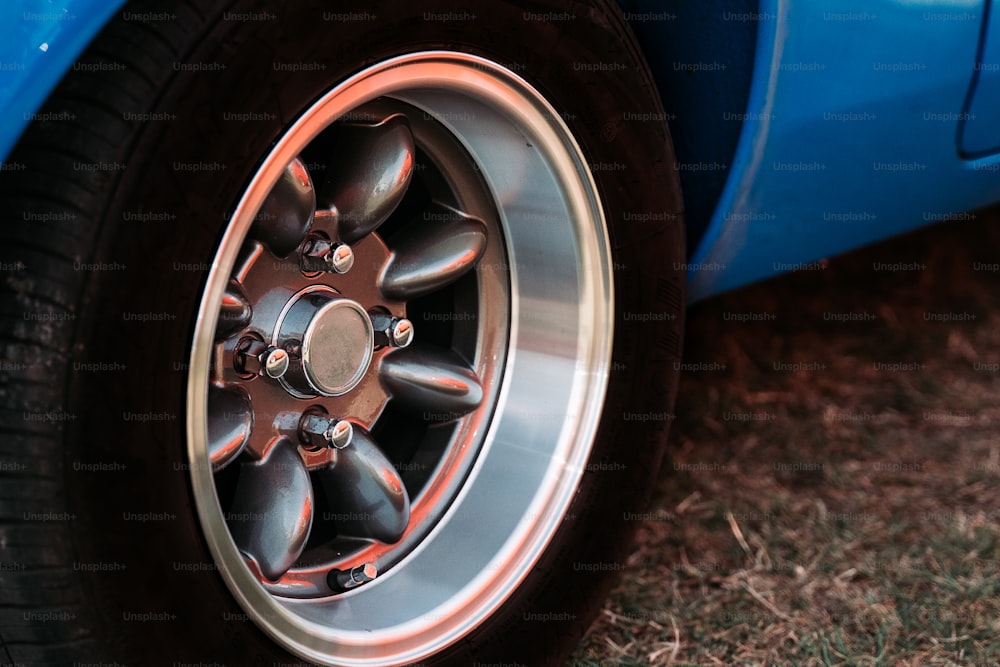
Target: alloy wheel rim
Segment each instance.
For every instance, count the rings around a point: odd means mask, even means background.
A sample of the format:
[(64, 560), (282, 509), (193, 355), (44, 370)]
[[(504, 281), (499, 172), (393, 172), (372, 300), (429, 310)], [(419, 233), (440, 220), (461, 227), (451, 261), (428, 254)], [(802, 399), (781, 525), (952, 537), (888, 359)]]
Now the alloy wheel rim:
[[(304, 112), (265, 157), (230, 220), (208, 276), (192, 346), (187, 405), (188, 451), (199, 522), (220, 573), (243, 609), (281, 646), (307, 659), (330, 665), (401, 665), (431, 655), (469, 633), (502, 603), (525, 577), (561, 524), (586, 466), (603, 404), (610, 358), (613, 309), (609, 244), (600, 203), (580, 149), (558, 114), (530, 84), (498, 64), (467, 54), (423, 51), (380, 63), (339, 84)], [(396, 448), (401, 424), (415, 430), (424, 429), (407, 456)], [(329, 155), (325, 169), (308, 158)]]

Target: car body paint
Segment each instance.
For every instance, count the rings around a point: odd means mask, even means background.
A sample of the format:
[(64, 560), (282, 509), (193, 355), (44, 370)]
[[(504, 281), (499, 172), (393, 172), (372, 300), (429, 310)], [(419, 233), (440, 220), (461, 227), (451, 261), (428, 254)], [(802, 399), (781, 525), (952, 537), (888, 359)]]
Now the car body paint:
[(989, 155), (1000, 151), (1000, 76), (1000, 8), (995, 0), (987, 0), (986, 18), (983, 23), (980, 47), (966, 106), (960, 120), (961, 150), (965, 157), (972, 159)]
[[(816, 266), (811, 262), (933, 222), (962, 217), (966, 211), (1000, 201), (1000, 161), (994, 157), (966, 160), (958, 148), (958, 127), (976, 61), (985, 0), (892, 0), (840, 2), (833, 11), (830, 4), (805, 0), (766, 0), (762, 1), (755, 70), (743, 132), (727, 184), (706, 233), (689, 261), (689, 301), (695, 301), (787, 270)], [(964, 20), (946, 20), (952, 14)]]
[(75, 60), (122, 4), (122, 0), (8, 0), (0, 4), (0, 21), (5, 37), (0, 44), (0, 159), (5, 159), (28, 123), (65, 73), (72, 68)]

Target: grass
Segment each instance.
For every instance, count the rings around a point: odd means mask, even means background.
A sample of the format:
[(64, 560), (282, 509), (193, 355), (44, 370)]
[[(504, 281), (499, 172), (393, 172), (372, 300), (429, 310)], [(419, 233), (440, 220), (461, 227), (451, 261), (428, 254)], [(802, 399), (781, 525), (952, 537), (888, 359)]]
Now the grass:
[[(1000, 212), (992, 210), (969, 222), (950, 222), (830, 261), (824, 269), (791, 274), (698, 304), (689, 313), (686, 359), (725, 363), (725, 370), (683, 374), (667, 461), (648, 521), (643, 522), (625, 575), (566, 667), (685, 665), (1000, 665), (1000, 273), (983, 267), (1000, 261)], [(926, 267), (900, 271), (875, 270), (896, 262)], [(748, 312), (766, 320), (739, 321)]]

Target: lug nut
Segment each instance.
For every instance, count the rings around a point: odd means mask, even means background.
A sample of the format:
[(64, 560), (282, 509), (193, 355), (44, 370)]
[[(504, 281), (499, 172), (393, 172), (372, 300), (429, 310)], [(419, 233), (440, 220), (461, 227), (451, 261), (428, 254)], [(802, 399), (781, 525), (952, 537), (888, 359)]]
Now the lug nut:
[(266, 375), (273, 379), (279, 378), (287, 371), (289, 364), (289, 354), (283, 349), (272, 346), (256, 338), (248, 337), (241, 340), (237, 345), (234, 357), (234, 368), (239, 374), (260, 375)]
[(350, 421), (326, 417), (322, 415), (306, 413), (301, 419), (299, 428), (304, 440), (311, 440), (311, 436), (318, 436), (323, 438), (329, 446), (339, 449), (349, 446), (353, 438), (353, 427)]
[(337, 421), (331, 420), (330, 424), (324, 432), (323, 437), (334, 447), (338, 449), (342, 449), (346, 447), (351, 443), (353, 436), (353, 428), (351, 422), (344, 420)]
[(280, 348), (273, 347), (264, 352), (264, 356), (262, 360), (264, 368), (266, 374), (273, 379), (281, 378), (287, 370), (289, 366), (289, 356), (287, 352)]
[(377, 567), (372, 563), (367, 563), (362, 565), (355, 567), (348, 571), (332, 570), (328, 576), (328, 584), (334, 589), (342, 591), (347, 591), (372, 581), (377, 577)]
[(335, 244), (333, 251), (330, 255), (330, 263), (333, 270), (339, 274), (343, 274), (350, 270), (354, 263), (354, 256), (353, 251), (347, 244)]
[(411, 344), (414, 334), (414, 329), (411, 321), (404, 318), (396, 318), (384, 313), (369, 313), (374, 329), (374, 341), (376, 345), (404, 348)]
[(303, 251), (304, 269), (313, 271), (333, 272), (339, 274), (347, 273), (352, 267), (354, 263), (354, 255), (352, 249), (346, 244), (331, 241), (318, 236), (312, 238), (307, 241)]

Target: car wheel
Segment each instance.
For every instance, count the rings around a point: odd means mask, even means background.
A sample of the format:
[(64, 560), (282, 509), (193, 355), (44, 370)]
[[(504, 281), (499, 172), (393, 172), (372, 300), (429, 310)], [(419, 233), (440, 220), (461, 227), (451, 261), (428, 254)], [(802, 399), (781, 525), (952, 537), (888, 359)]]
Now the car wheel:
[(680, 354), (683, 282), (680, 200), (670, 141), (651, 79), (616, 5), (494, 3), (474, 13), (452, 2), (377, 5), (304, 2), (273, 11), (254, 3), (127, 5), (64, 79), (2, 173), (3, 344), (4, 492), (0, 497), (0, 640), (11, 662), (57, 664), (96, 659), (155, 665), (217, 658), (242, 666), (296, 659), (326, 665), (464, 665), (501, 661), (557, 666), (593, 618), (623, 558), (662, 454)]

